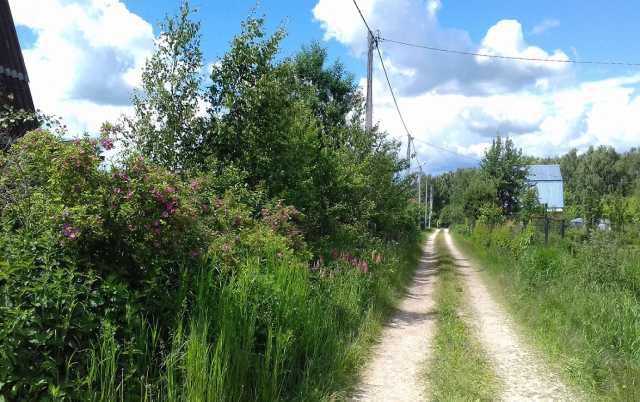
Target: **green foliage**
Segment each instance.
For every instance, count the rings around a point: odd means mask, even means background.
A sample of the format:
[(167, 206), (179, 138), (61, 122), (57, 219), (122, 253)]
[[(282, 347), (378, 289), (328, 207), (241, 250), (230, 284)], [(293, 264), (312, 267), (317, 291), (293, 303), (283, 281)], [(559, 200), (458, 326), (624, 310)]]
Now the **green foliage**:
[(534, 216), (539, 215), (544, 213), (544, 207), (539, 203), (537, 190), (536, 187), (532, 187), (525, 190), (522, 195), (521, 199), (519, 215), (522, 222), (525, 225), (529, 224)]
[(505, 214), (509, 215), (518, 211), (520, 206), (520, 198), (524, 189), (527, 172), (522, 154), (522, 150), (516, 148), (512, 140), (508, 138), (503, 142), (502, 138), (498, 135), (493, 141), (492, 146), (485, 152), (485, 156), (481, 163), (481, 171), (494, 182), (496, 187), (498, 204), (503, 210)]
[[(640, 271), (638, 250), (610, 232), (594, 232), (584, 241), (580, 237), (577, 242), (544, 247), (533, 235), (529, 226), (524, 232), (506, 235), (511, 230), (502, 229), (492, 232), (489, 242), (480, 242), (474, 237), (469, 245), (480, 258), (490, 277), (497, 282), (513, 312), (540, 347), (554, 357), (566, 376), (586, 391), (595, 400), (636, 400), (640, 395), (637, 379), (640, 374), (640, 350), (638, 345), (640, 308)], [(503, 245), (508, 241), (511, 245), (511, 253)]]
[[(410, 201), (413, 189), (410, 178), (400, 177), (403, 164), (397, 155), (398, 145), (380, 131), (367, 132), (361, 127), (362, 100), (356, 83), (340, 64), (326, 66), (326, 52), (314, 44), (289, 60), (276, 57), (284, 31), (267, 36), (262, 19), (249, 17), (227, 54), (214, 66), (210, 84), (204, 85), (198, 23), (193, 21), (188, 3), (184, 3), (178, 16), (166, 20), (154, 54), (145, 66), (142, 89), (134, 97), (135, 116), (116, 124), (104, 124), (100, 139), (85, 137), (69, 142), (40, 129), (27, 134), (0, 157), (0, 400), (167, 400), (226, 401), (319, 400), (336, 391), (353, 371), (418, 260), (418, 205)], [(105, 164), (101, 152), (113, 148), (116, 135), (122, 139), (123, 157)]]
[(205, 137), (205, 121), (199, 115), (201, 105), (202, 93), (201, 85), (203, 64), (200, 46), (200, 24), (190, 19), (191, 10), (187, 2), (183, 2), (179, 14), (175, 17), (168, 17), (161, 26), (161, 34), (156, 43), (156, 50), (151, 58), (147, 60), (142, 76), (142, 89), (134, 94), (133, 99), (135, 118), (126, 120), (124, 127), (118, 127), (124, 134), (124, 141), (132, 148), (146, 157), (154, 163), (173, 171), (190, 169), (202, 167), (207, 155), (201, 151)]

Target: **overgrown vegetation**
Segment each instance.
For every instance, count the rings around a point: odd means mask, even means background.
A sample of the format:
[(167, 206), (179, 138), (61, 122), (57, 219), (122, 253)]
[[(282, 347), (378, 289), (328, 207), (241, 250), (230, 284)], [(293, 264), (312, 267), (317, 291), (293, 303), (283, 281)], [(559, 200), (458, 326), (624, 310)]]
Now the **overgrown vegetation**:
[[(70, 142), (44, 130), (31, 131), (0, 157), (0, 400), (242, 401), (321, 400), (336, 394), (359, 363), (376, 328), (413, 271), (419, 255), (418, 208), (412, 200), (411, 178), (399, 175), (406, 163), (397, 156), (398, 146), (377, 129), (367, 133), (362, 127), (362, 100), (356, 84), (340, 64), (326, 66), (326, 51), (314, 44), (291, 58), (276, 58), (283, 31), (268, 36), (260, 18), (250, 17), (206, 81), (199, 44), (199, 26), (186, 3), (177, 17), (168, 19), (144, 72), (142, 89), (134, 96), (135, 116), (104, 125), (100, 138), (82, 137)], [(121, 158), (104, 162), (101, 155), (117, 146)]]
[(482, 261), (487, 273), (513, 313), (538, 345), (554, 358), (566, 376), (597, 400), (630, 401), (640, 399), (640, 347), (638, 343), (640, 336), (640, 253), (637, 247), (629, 247), (626, 241), (609, 232), (594, 232), (586, 242), (568, 240), (545, 247), (531, 228), (521, 232), (514, 226), (504, 226), (490, 231), (486, 226), (478, 225), (467, 241), (459, 237), (460, 243)]
[(499, 385), (487, 356), (476, 339), (464, 317), (468, 312), (468, 306), (465, 305), (462, 293), (463, 289), (456, 270), (455, 263), (449, 253), (443, 236), (439, 235), (436, 239), (436, 250), (438, 258), (438, 279), (436, 291), (436, 301), (438, 318), (436, 335), (434, 339), (434, 356), (427, 370), (433, 401), (493, 401), (499, 393)]

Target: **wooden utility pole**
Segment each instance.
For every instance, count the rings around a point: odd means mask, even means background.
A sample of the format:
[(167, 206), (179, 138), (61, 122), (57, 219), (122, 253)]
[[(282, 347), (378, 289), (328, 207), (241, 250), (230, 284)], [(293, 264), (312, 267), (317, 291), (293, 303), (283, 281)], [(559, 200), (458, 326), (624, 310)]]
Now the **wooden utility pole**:
[(428, 228), (427, 214), (428, 210), (429, 200), (428, 202), (429, 196), (429, 177), (425, 182), (425, 193), (424, 214), (424, 218), (423, 220), (425, 229)]
[(433, 208), (433, 187), (431, 184), (430, 191), (430, 199), (429, 204), (430, 202), (428, 221), (428, 228), (431, 229), (431, 224)]
[(376, 42), (371, 32), (368, 32), (368, 53), (367, 76), (367, 84), (366, 107), (366, 114), (365, 129), (369, 132), (372, 128), (372, 114), (373, 110), (372, 95), (372, 82), (373, 56), (374, 46), (376, 46)]
[(420, 206), (422, 202), (421, 199), (421, 193), (422, 189), (421, 186), (421, 182), (422, 170), (420, 169), (418, 173), (417, 182), (417, 188), (418, 202), (418, 206)]

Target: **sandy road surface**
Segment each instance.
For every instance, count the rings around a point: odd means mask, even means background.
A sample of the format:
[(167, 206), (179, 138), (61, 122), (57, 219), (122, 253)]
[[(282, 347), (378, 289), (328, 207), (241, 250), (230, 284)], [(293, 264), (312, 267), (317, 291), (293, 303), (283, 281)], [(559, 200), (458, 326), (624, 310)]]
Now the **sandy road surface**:
[(413, 282), (397, 311), (382, 332), (381, 341), (374, 349), (371, 361), (365, 369), (360, 383), (350, 401), (401, 402), (417, 402), (426, 400), (425, 393), (426, 387), (423, 372), (431, 350), (432, 339), (434, 335), (436, 318), (433, 311), (434, 307), (433, 293), (436, 270), (436, 258), (434, 252), (434, 240), (438, 232), (431, 234), (427, 241), (421, 261)]
[(503, 394), (500, 399), (506, 401), (574, 401), (579, 400), (545, 364), (528, 346), (524, 344), (514, 329), (514, 323), (500, 305), (493, 299), (478, 272), (456, 247), (448, 231), (445, 231), (444, 235), (451, 254), (454, 259), (465, 284), (465, 293), (472, 311), (470, 323), (475, 330), (482, 345), (493, 362), (497, 375), (503, 383)]

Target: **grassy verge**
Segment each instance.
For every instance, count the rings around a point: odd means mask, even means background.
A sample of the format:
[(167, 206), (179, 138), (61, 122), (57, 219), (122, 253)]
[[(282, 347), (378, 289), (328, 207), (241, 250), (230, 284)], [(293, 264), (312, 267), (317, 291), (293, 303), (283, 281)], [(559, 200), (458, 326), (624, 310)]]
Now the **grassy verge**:
[(640, 401), (640, 261), (636, 252), (617, 246), (612, 239), (594, 239), (587, 243), (569, 248), (562, 245), (544, 246), (532, 244), (521, 252), (517, 257), (495, 245), (488, 247), (457, 236), (460, 246), (486, 268), (485, 274), (496, 295), (503, 299), (507, 307), (536, 346), (550, 356), (566, 378), (580, 388), (589, 399), (601, 401)]
[(461, 315), (466, 313), (466, 308), (462, 294), (463, 289), (456, 272), (455, 262), (449, 254), (443, 237), (439, 236), (436, 242), (436, 249), (438, 254), (439, 276), (436, 292), (436, 299), (438, 307), (438, 327), (435, 339), (435, 354), (428, 373), (433, 401), (493, 401), (499, 390), (498, 383), (488, 359), (469, 327)]

